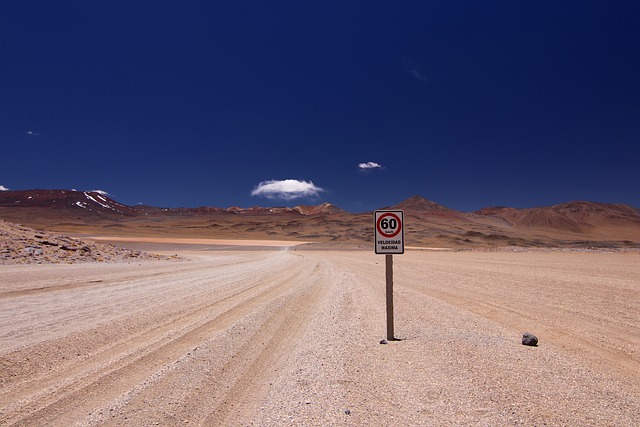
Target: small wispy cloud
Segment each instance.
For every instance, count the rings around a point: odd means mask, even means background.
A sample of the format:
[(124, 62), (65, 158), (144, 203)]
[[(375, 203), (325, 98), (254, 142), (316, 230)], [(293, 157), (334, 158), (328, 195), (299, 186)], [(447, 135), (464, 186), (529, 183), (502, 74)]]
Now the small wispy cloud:
[(427, 78), (426, 77), (421, 71), (414, 67), (412, 67), (407, 70), (412, 76), (413, 76), (417, 79), (422, 82), (426, 82)]
[(412, 76), (419, 81), (423, 83), (427, 81), (427, 78), (423, 71), (410, 60), (405, 58), (403, 61), (404, 67), (406, 71), (407, 72)]
[(40, 134), (40, 133), (30, 130), (29, 130), (25, 132), (26, 135), (31, 136), (39, 136)]
[(293, 179), (287, 179), (285, 180), (272, 180), (260, 182), (251, 192), (251, 196), (260, 196), (272, 199), (276, 199), (291, 200), (304, 197), (318, 196), (324, 190), (311, 182), (295, 180)]
[(0, 191), (10, 191), (10, 189), (2, 185), (0, 185)]
[(382, 165), (378, 163), (369, 161), (371, 162), (360, 163), (358, 166), (360, 170), (369, 170), (378, 168), (382, 168)]
[(111, 195), (107, 192), (103, 190), (92, 190), (89, 192), (94, 192), (100, 194), (104, 196), (108, 196)]

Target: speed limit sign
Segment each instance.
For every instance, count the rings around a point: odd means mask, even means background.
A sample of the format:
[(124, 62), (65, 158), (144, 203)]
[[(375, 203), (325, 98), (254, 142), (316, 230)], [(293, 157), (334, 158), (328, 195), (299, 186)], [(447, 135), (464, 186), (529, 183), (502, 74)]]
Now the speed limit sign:
[(404, 254), (404, 212), (400, 210), (394, 211), (374, 211), (374, 218), (375, 254)]

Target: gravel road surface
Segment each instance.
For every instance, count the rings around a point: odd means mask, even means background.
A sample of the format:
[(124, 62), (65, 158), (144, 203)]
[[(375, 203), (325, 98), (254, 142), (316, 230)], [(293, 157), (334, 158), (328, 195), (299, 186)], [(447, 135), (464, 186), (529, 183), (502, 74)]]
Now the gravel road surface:
[[(263, 250), (196, 251), (181, 253), (191, 261), (144, 261), (132, 263), (0, 266), (0, 425), (118, 426), (181, 425), (228, 426), (549, 426), (640, 426), (640, 257), (639, 253), (451, 252), (412, 251), (394, 256), (396, 341), (380, 344), (386, 333), (384, 256), (365, 251), (310, 251), (272, 248)], [(539, 336), (538, 347), (523, 346), (520, 341), (524, 331)]]

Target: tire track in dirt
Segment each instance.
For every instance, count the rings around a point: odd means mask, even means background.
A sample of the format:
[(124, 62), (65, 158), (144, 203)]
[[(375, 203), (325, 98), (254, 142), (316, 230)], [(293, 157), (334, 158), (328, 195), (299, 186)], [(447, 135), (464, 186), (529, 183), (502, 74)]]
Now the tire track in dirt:
[[(308, 277), (304, 277), (298, 288), (288, 300), (270, 319), (268, 327), (263, 327), (247, 344), (254, 347), (259, 341), (267, 343), (250, 362), (249, 367), (239, 375), (221, 405), (204, 419), (202, 425), (236, 425), (250, 418), (255, 412), (257, 405), (267, 393), (269, 376), (274, 375), (274, 368), (281, 357), (288, 355), (302, 333), (323, 298), (329, 294), (331, 287), (335, 285), (336, 277), (334, 272), (328, 270), (326, 265), (317, 265)], [(239, 354), (251, 354), (256, 353), (248, 349), (242, 349)]]
[[(186, 270), (184, 265), (177, 265), (172, 276), (165, 276), (163, 271), (174, 266), (165, 264), (144, 266), (116, 265), (109, 270), (101, 266), (70, 266), (84, 268), (71, 270), (76, 274), (69, 275), (68, 271), (63, 269), (46, 269), (39, 273), (23, 269), (22, 274), (9, 281), (9, 286), (21, 281), (41, 282), (38, 278), (45, 272), (50, 282), (63, 283), (86, 277), (97, 278), (101, 277), (107, 281), (117, 281), (117, 286), (109, 285), (13, 298), (0, 301), (0, 344), (6, 353), (28, 345), (34, 348), (38, 344), (33, 341), (52, 342), (68, 335), (71, 331), (86, 330), (127, 317), (138, 320), (140, 316), (149, 317), (148, 311), (156, 312), (166, 308), (172, 313), (176, 310), (175, 300), (179, 298), (193, 298), (188, 307), (212, 299), (208, 292), (226, 292), (231, 287), (239, 287), (259, 276), (269, 262), (284, 262), (281, 255), (273, 254), (265, 259), (244, 254), (243, 256), (230, 255), (231, 264), (217, 256), (203, 262), (184, 263), (193, 268)], [(238, 272), (234, 264), (243, 263), (244, 269)], [(136, 276), (131, 276), (131, 270), (136, 271)]]
[[(103, 287), (112, 285), (121, 286), (123, 282), (138, 280), (140, 276), (139, 273), (119, 274), (117, 278), (106, 278), (103, 276), (98, 276), (84, 280), (77, 280), (72, 277), (68, 278), (64, 278), (62, 283), (46, 279), (42, 280), (27, 281), (21, 280), (17, 283), (9, 277), (6, 285), (9, 289), (0, 291), (0, 299), (11, 298), (22, 296), (33, 296), (33, 295), (72, 290), (82, 288), (99, 287)], [(153, 277), (159, 280), (174, 276), (178, 273), (187, 271), (191, 273), (201, 270), (205, 270), (209, 268), (205, 265), (199, 265), (195, 263), (183, 262), (175, 262), (165, 271), (160, 271), (147, 274), (147, 278)], [(45, 266), (50, 268), (53, 273), (63, 267), (59, 265)]]
[[(126, 339), (116, 342), (105, 342), (99, 348), (91, 351), (92, 362), (96, 363), (109, 361), (113, 364), (113, 355), (120, 355), (124, 357), (138, 347), (140, 342), (150, 345), (153, 340), (161, 341), (172, 334), (180, 333), (181, 328), (193, 328), (194, 320), (209, 317), (209, 313), (218, 310), (226, 304), (233, 304), (235, 300), (249, 298), (254, 290), (263, 286), (269, 278), (233, 292), (233, 293), (214, 302), (196, 306), (169, 314), (161, 318), (156, 313), (152, 313), (147, 320), (136, 319), (137, 329), (132, 331), (130, 316), (119, 322), (113, 322), (100, 328), (107, 330), (103, 335), (109, 334), (117, 336), (126, 335)], [(45, 353), (50, 347), (55, 347), (59, 351), (46, 357), (50, 359), (57, 357), (50, 365), (50, 369), (69, 358), (73, 358), (74, 354), (61, 352), (67, 347), (71, 352), (78, 352), (78, 347), (67, 346), (69, 341), (77, 341), (88, 342), (95, 346), (95, 342), (90, 339), (92, 334), (97, 334), (99, 330), (95, 329), (85, 332), (80, 332), (71, 337), (46, 342), (40, 345), (16, 352), (2, 358), (3, 365), (16, 367), (20, 366), (22, 378), (41, 387), (50, 381), (55, 383), (55, 379), (37, 378), (35, 372), (41, 370), (43, 360), (30, 357), (35, 354)], [(17, 385), (17, 372), (11, 372), (13, 386)], [(74, 367), (70, 366), (64, 374), (68, 376)], [(24, 359), (22, 364), (17, 363), (20, 359)], [(23, 363), (30, 360), (35, 359), (30, 363)], [(234, 282), (239, 287), (241, 282)], [(15, 363), (9, 363), (12, 358)]]
[[(31, 425), (53, 420), (72, 420), (88, 413), (97, 402), (106, 402), (122, 394), (160, 369), (178, 359), (195, 347), (257, 308), (287, 291), (300, 273), (300, 267), (290, 269), (290, 262), (283, 265), (282, 270), (270, 271), (258, 282), (247, 279), (249, 286), (227, 297), (184, 314), (182, 318), (174, 316), (151, 329), (133, 332), (115, 345), (89, 357), (86, 361), (71, 364), (61, 369), (54, 369), (54, 373), (14, 387), (12, 392), (4, 394), (2, 401), (15, 402), (2, 410), (2, 420), (9, 423), (19, 420)], [(206, 312), (218, 310), (224, 305), (225, 309), (213, 318), (207, 317)], [(84, 406), (78, 402), (90, 402)]]
[(237, 425), (251, 416), (269, 387), (270, 378), (278, 374), (280, 360), (289, 353), (311, 317), (328, 293), (332, 285), (331, 274), (325, 265), (301, 259), (296, 275), (283, 280), (289, 290), (257, 307), (220, 335), (202, 342), (187, 355), (162, 372), (148, 378), (85, 421), (82, 425), (124, 425), (181, 424), (187, 422), (198, 425)]

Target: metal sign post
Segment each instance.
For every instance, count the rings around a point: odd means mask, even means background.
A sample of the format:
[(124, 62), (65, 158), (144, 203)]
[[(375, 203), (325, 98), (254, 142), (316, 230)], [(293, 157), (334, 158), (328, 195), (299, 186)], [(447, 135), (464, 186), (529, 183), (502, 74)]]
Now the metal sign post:
[(394, 255), (390, 254), (385, 255), (386, 259), (386, 308), (387, 330), (387, 341), (395, 340), (394, 331), (394, 321), (393, 298), (393, 256)]
[(395, 340), (394, 331), (393, 289), (393, 254), (404, 254), (404, 211), (374, 211), (374, 217), (375, 254), (386, 254), (385, 266), (386, 268), (386, 306), (387, 328), (387, 340), (391, 341)]

